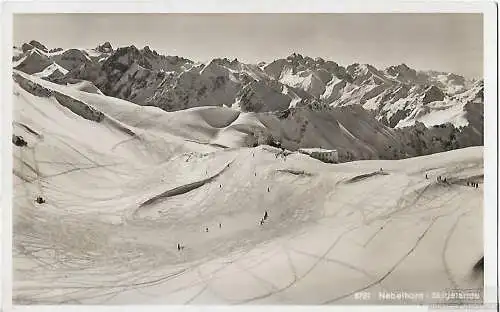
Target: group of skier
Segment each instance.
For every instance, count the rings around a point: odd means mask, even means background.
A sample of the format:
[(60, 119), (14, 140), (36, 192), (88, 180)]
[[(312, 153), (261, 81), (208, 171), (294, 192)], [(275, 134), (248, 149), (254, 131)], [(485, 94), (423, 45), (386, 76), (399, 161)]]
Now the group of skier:
[[(442, 176), (437, 176), (436, 180), (437, 180), (438, 183), (449, 183), (446, 177), (443, 178)], [(468, 186), (475, 187), (473, 188), (478, 188), (479, 186), (479, 184), (475, 182), (467, 181), (466, 184)], [(426, 173), (425, 178), (428, 179), (428, 174), (427, 175)]]
[[(260, 221), (260, 225), (263, 225), (265, 220), (267, 220), (269, 216), (267, 210), (266, 210), (263, 217)], [(178, 251), (180, 251), (184, 249), (184, 246), (183, 246), (178, 243), (177, 246)], [(209, 228), (207, 227), (205, 227), (205, 232), (209, 232)], [(219, 228), (221, 228), (221, 223), (219, 223)]]
[(475, 188), (478, 188), (479, 184), (475, 182), (473, 182), (467, 181), (467, 186), (471, 186)]
[[(266, 210), (263, 217), (260, 221), (260, 225), (263, 225), (265, 220), (267, 220), (269, 216), (267, 210)], [(285, 151), (282, 147), (282, 151), (277, 153), (275, 156), (278, 158), (278, 156), (282, 156), (284, 160), (286, 160), (286, 156)], [(180, 251), (184, 249), (184, 246), (183, 246), (178, 243), (177, 246), (178, 251)], [(207, 227), (205, 227), (205, 232), (209, 232), (209, 228)], [(267, 192), (270, 192), (270, 187), (267, 187)], [(219, 228), (221, 228), (222, 224), (220, 222), (219, 224)], [(222, 184), (221, 185), (220, 183), (219, 188), (222, 189)], [(230, 167), (229, 163), (226, 167), (228, 168)], [(254, 176), (257, 176), (256, 172), (254, 172)], [(255, 155), (253, 152), (252, 154), (253, 158)], [(208, 171), (206, 171), (206, 174), (208, 174)]]
[(438, 176), (437, 179), (438, 184), (439, 182), (448, 183), (446, 177), (442, 178), (444, 177)]

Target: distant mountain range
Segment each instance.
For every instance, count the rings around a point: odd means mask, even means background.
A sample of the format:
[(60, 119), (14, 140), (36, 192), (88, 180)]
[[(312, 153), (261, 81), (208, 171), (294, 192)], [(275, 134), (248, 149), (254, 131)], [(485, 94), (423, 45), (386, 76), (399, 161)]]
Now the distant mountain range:
[[(344, 158), (401, 158), (469, 146), (483, 144), (483, 81), (468, 79), (457, 74), (432, 71), (417, 71), (403, 64), (380, 69), (368, 64), (354, 64), (344, 67), (332, 61), (293, 54), (284, 59), (279, 59), (270, 63), (246, 64), (234, 59), (215, 59), (205, 65), (182, 57), (161, 55), (147, 46), (141, 49), (132, 46), (115, 49), (107, 42), (92, 49), (49, 49), (37, 41), (33, 41), (14, 48), (13, 67), (17, 70), (62, 85), (79, 85), (81, 89), (126, 100), (142, 106), (156, 106), (170, 113), (196, 107), (225, 106), (244, 113), (258, 113), (281, 121), (279, 127), (273, 122), (266, 126), (271, 135), (293, 148), (319, 146), (330, 148), (345, 146)], [(362, 140), (363, 149), (352, 148), (353, 143)], [(317, 130), (305, 130), (312, 126)]]

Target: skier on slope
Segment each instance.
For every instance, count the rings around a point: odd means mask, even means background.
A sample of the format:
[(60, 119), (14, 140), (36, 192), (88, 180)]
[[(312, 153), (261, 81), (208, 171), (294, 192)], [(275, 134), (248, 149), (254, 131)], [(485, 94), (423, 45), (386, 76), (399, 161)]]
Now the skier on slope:
[(266, 210), (263, 218), (263, 220), (267, 220), (268, 216), (268, 212)]
[(181, 247), (179, 243), (178, 242), (177, 247), (178, 251), (182, 250), (181, 249)]
[(38, 196), (35, 201), (39, 204), (41, 204), (45, 203), (45, 200), (42, 198), (44, 197)]

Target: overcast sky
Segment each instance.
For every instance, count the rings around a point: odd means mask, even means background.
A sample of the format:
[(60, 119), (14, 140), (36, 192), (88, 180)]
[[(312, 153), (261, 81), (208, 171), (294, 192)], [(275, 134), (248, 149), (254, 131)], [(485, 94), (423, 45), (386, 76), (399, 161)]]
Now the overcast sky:
[(395, 14), (24, 14), (14, 16), (14, 45), (36, 39), (49, 48), (92, 48), (108, 40), (115, 47), (133, 45), (141, 48), (147, 45), (161, 53), (180, 56), (204, 62), (216, 57), (237, 58), (241, 61), (250, 62), (270, 61), (287, 56), (294, 52), (313, 57), (321, 57), (346, 66), (352, 63), (368, 63), (380, 67), (404, 63), (416, 69), (432, 69), (457, 73), (470, 77), (483, 77), (483, 36), (482, 15), (478, 14)]

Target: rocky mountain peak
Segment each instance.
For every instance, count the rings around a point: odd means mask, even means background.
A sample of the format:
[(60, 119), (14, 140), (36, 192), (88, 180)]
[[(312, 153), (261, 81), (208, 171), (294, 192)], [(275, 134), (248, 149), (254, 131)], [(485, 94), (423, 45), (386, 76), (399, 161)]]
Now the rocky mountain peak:
[(414, 81), (414, 83), (418, 79), (416, 70), (413, 69), (406, 65), (407, 64), (402, 63), (403, 64), (388, 67), (385, 71), (391, 76), (402, 82), (407, 82)]
[(47, 47), (42, 44), (39, 42), (35, 40), (31, 40), (29, 43), (29, 45), (38, 49), (44, 52), (48, 52), (48, 51)]
[(153, 58), (160, 57), (156, 50), (150, 50), (152, 49), (148, 46), (145, 46), (141, 51), (145, 56), (149, 58)]
[[(233, 106), (246, 111), (280, 111), (292, 107), (359, 107), (370, 111), (379, 120), (385, 120), (390, 127), (412, 125), (419, 120), (430, 121), (426, 116), (440, 109), (440, 116), (430, 119), (439, 121), (441, 115), (463, 124), (454, 112), (461, 111), (455, 107), (469, 103), (482, 103), (482, 89), (480, 82), (467, 80), (459, 75), (433, 71), (416, 71), (404, 63), (380, 70), (369, 64), (356, 63), (344, 67), (333, 61), (317, 57), (313, 58), (295, 53), (268, 63), (246, 64), (230, 58), (215, 58), (207, 64), (196, 63), (178, 56), (161, 55), (148, 46), (140, 49), (133, 45), (114, 50), (108, 41), (91, 50), (69, 49), (61, 53), (45, 54), (41, 45), (33, 41), (25, 44), (23, 53), (17, 48), (18, 58), (13, 59), (15, 68), (26, 73), (37, 74), (43, 71), (46, 79), (52, 79), (50, 65), (55, 63), (69, 72), (56, 82), (64, 84), (67, 79), (80, 80), (89, 80), (105, 94), (132, 101), (139, 104), (157, 106), (169, 111), (201, 106)], [(454, 107), (446, 114), (441, 113), (443, 107)], [(425, 105), (436, 101), (444, 101), (435, 105)]]
[(96, 49), (98, 52), (107, 53), (112, 53), (113, 51), (113, 49), (110, 43), (109, 42), (105, 42), (104, 44), (98, 46)]
[(23, 46), (22, 44), (21, 48), (24, 53), (28, 51), (33, 49), (34, 47), (31, 45), (27, 43), (23, 43)]
[(123, 72), (131, 66), (134, 62), (143, 67), (151, 70), (151, 65), (141, 52), (133, 45), (127, 47), (119, 48), (103, 63), (103, 69), (117, 69)]

